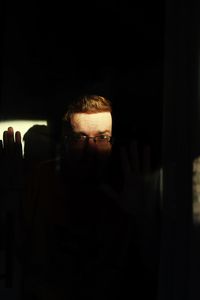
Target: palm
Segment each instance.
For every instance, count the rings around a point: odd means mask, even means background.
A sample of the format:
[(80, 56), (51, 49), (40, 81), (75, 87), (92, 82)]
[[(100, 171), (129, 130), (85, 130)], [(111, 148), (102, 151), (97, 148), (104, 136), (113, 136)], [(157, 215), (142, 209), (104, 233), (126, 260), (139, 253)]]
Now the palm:
[(22, 154), (22, 150), (21, 135), (19, 131), (14, 132), (13, 128), (9, 126), (8, 130), (4, 131), (3, 136), (3, 141), (0, 142), (0, 153), (1, 175), (1, 184), (3, 188), (10, 188), (12, 189), (18, 187), (22, 182), (22, 163), (23, 159)]
[(145, 211), (146, 203), (145, 195), (148, 188), (148, 183), (151, 176), (150, 159), (150, 147), (145, 147), (143, 152), (143, 156), (142, 163), (140, 162), (137, 144), (136, 142), (132, 142), (129, 149), (127, 151), (124, 147), (120, 149), (120, 156), (122, 173), (123, 181), (122, 187), (120, 192), (116, 192), (114, 189), (107, 185), (104, 185), (103, 188), (104, 192), (118, 203), (122, 209), (128, 213), (135, 215), (141, 214)]

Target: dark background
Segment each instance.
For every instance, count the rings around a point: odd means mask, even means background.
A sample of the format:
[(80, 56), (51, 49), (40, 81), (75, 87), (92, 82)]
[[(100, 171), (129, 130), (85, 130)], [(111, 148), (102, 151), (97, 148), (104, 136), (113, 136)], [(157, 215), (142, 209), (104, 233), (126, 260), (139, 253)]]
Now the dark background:
[(161, 156), (161, 146), (163, 138), (164, 173), (163, 178), (163, 220), (160, 277), (160, 294), (162, 299), (199, 299), (199, 227), (191, 236), (192, 220), (192, 160), (199, 156), (199, 131), (200, 127), (199, 88), (199, 5), (197, 1), (158, 0), (145, 2), (101, 0), (89, 3), (85, 1), (61, 4), (43, 4), (34, 2), (25, 4), (4, 2), (1, 6), (0, 14), (1, 54), (1, 70), (0, 119), (49, 119), (59, 130), (59, 121), (63, 111), (71, 98), (83, 92), (95, 92), (110, 97), (116, 109), (119, 134), (131, 137), (135, 135), (152, 144), (154, 155), (158, 162)]
[(1, 119), (50, 119), (57, 123), (71, 98), (83, 92), (89, 93), (94, 92), (110, 97), (117, 112), (118, 128), (127, 135), (138, 134), (152, 141), (156, 149), (160, 147), (162, 131), (163, 79), (164, 42), (165, 21), (164, 1), (157, 1), (146, 3), (141, 2), (135, 3), (108, 1), (100, 0), (89, 3), (85, 1), (61, 4), (51, 4), (31, 3), (21, 4), (17, 3), (10, 5), (7, 1), (2, 10), (2, 68), (0, 109), (1, 107)]

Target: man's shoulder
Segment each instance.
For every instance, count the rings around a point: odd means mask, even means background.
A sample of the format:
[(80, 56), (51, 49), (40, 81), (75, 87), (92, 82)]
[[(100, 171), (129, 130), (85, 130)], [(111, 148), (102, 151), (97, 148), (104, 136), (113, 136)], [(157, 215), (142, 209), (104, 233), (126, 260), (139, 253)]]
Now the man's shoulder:
[(53, 159), (49, 160), (41, 162), (34, 167), (28, 179), (29, 184), (31, 184), (31, 186), (37, 186), (42, 185), (43, 187), (47, 185), (47, 186), (54, 185), (59, 182), (60, 176), (60, 172), (59, 167), (60, 163), (58, 159)]
[(60, 166), (60, 159), (54, 158), (56, 159), (46, 160), (41, 162), (35, 167), (34, 171), (39, 174), (42, 173), (42, 174), (45, 173), (49, 174), (54, 173), (59, 170)]

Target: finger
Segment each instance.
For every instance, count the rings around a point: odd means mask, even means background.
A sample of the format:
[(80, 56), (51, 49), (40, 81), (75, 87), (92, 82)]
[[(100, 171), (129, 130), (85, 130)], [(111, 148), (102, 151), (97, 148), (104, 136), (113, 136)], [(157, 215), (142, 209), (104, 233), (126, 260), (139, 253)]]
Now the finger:
[(0, 140), (0, 158), (2, 158), (3, 154), (3, 142), (4, 141)]
[(121, 164), (122, 168), (122, 172), (125, 179), (127, 179), (130, 175), (131, 171), (131, 167), (130, 162), (128, 158), (128, 154), (125, 148), (123, 147), (121, 147), (120, 150)]
[(8, 138), (8, 143), (11, 145), (15, 144), (14, 143), (14, 131), (12, 127), (8, 127), (8, 132), (7, 130)]
[(6, 149), (10, 152), (8, 153), (12, 155), (14, 154), (14, 145), (15, 147), (14, 142), (14, 131), (12, 127), (8, 127), (7, 133), (7, 137), (8, 149)]
[(136, 141), (132, 141), (130, 147), (130, 153), (131, 163), (134, 173), (138, 174), (140, 170), (140, 162), (138, 148), (138, 143)]
[(17, 144), (21, 144), (21, 133), (18, 131), (16, 131), (15, 136), (15, 140)]
[(3, 132), (3, 148), (5, 153), (7, 154), (8, 144), (8, 131), (7, 130)]
[(21, 133), (18, 131), (16, 131), (15, 136), (15, 141), (16, 151), (16, 155), (20, 158), (21, 158), (23, 154), (22, 153), (22, 146), (21, 137)]
[(146, 173), (146, 175), (150, 173), (151, 171), (151, 149), (149, 145), (148, 145), (144, 147), (143, 154), (143, 171), (145, 175)]

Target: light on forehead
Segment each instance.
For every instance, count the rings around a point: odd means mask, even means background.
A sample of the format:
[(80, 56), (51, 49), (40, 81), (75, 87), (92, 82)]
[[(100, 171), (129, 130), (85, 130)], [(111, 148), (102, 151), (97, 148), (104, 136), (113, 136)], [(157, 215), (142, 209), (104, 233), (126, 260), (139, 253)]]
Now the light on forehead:
[(102, 112), (98, 113), (89, 113), (91, 114), (85, 113), (74, 113), (71, 119), (71, 124), (74, 130), (74, 131), (78, 131), (83, 132), (87, 134), (91, 134), (96, 132), (100, 132), (109, 131), (111, 134), (112, 128), (112, 117), (110, 112)]

